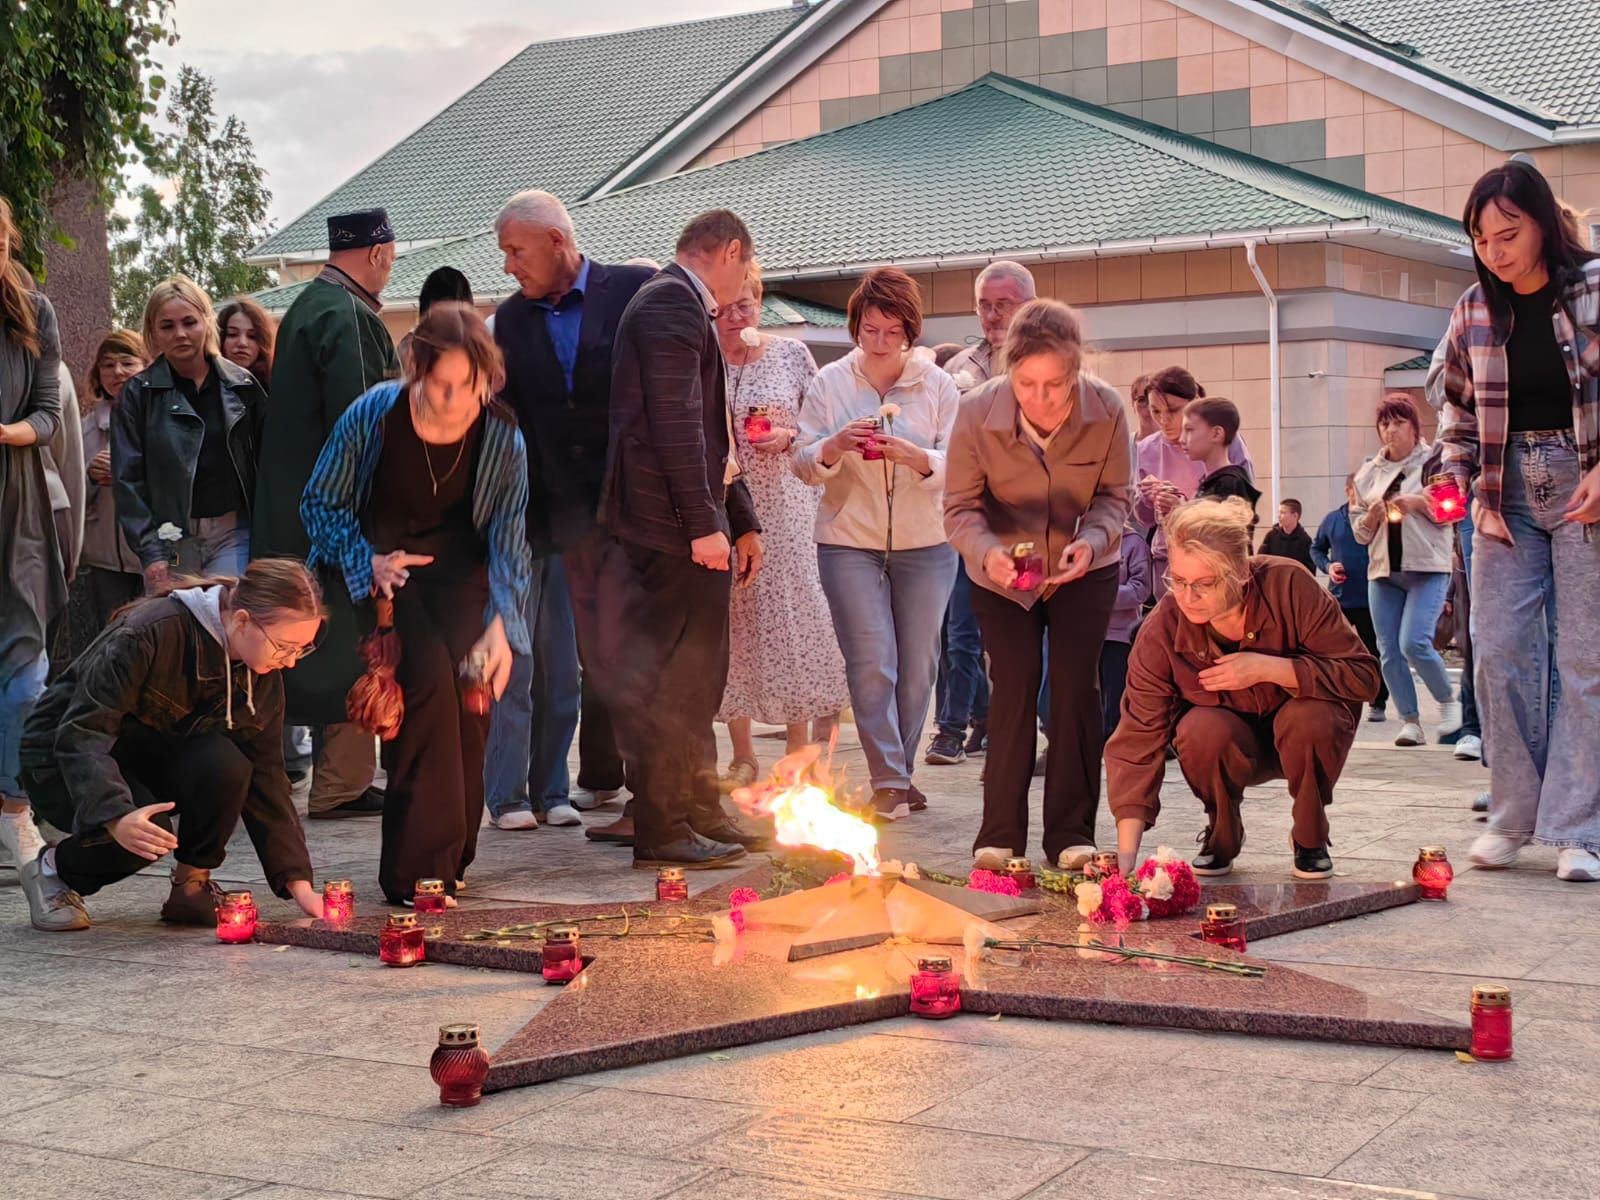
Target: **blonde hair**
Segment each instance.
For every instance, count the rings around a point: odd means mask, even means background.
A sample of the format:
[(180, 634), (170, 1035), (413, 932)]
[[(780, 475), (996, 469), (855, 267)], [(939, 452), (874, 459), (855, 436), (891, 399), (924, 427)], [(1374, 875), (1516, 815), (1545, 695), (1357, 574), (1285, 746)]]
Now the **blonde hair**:
[(762, 269), (758, 260), (752, 257), (747, 266), (746, 282), (751, 289), (753, 297), (758, 304), (762, 301), (764, 294), (764, 283)]
[(160, 343), (156, 335), (156, 322), (160, 311), (168, 302), (181, 301), (196, 309), (200, 314), (205, 338), (204, 351), (207, 359), (221, 356), (216, 317), (210, 297), (197, 283), (185, 276), (179, 275), (161, 281), (152, 289), (145, 306), (142, 324), (142, 334), (147, 351), (155, 352)]
[(1162, 524), (1169, 548), (1178, 548), (1203, 560), (1216, 572), (1224, 596), (1231, 606), (1241, 601), (1251, 553), (1251, 525), (1255, 516), (1252, 506), (1240, 497), (1194, 499), (1174, 508)]

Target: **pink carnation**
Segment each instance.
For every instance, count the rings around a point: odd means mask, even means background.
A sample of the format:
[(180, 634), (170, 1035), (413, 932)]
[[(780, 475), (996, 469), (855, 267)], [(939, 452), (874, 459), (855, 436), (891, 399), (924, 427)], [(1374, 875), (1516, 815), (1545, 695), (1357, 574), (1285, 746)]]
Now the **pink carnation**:
[(1190, 911), (1198, 905), (1201, 895), (1201, 888), (1189, 864), (1179, 859), (1161, 863), (1152, 858), (1141, 865), (1134, 877), (1141, 882), (1151, 879), (1159, 869), (1165, 871), (1171, 880), (1172, 892), (1170, 898), (1160, 899), (1146, 896), (1145, 900), (1151, 916), (1158, 918), (1177, 915)]
[(730, 911), (729, 918), (731, 925), (735, 931), (742, 934), (745, 930), (746, 924), (745, 914), (741, 908), (735, 908)]
[(735, 908), (758, 902), (761, 898), (759, 893), (756, 889), (746, 886), (732, 889), (728, 898), (730, 907)]
[(1020, 887), (1015, 879), (989, 870), (979, 868), (971, 871), (967, 885), (967, 889), (1003, 895), (1020, 896)]
[(1108, 873), (1101, 883), (1103, 897), (1101, 907), (1089, 917), (1094, 924), (1114, 924), (1119, 931), (1127, 928), (1131, 922), (1144, 919), (1147, 911), (1143, 901), (1130, 888), (1125, 877), (1116, 873)]

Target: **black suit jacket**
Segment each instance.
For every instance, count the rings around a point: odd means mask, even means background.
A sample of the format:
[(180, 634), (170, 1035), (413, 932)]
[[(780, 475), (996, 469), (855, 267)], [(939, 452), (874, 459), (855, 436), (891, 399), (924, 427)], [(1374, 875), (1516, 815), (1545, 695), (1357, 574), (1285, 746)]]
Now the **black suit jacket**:
[(528, 520), (529, 539), (535, 555), (561, 552), (569, 548), (594, 527), (607, 456), (614, 339), (625, 308), (644, 282), (655, 273), (651, 268), (605, 265), (591, 261), (582, 306), (578, 351), (570, 391), (549, 335), (546, 310), (518, 293), (499, 304), (495, 317), (495, 338), (505, 358), (506, 382), (501, 397), (516, 414), (528, 449), (530, 490)]
[(615, 536), (662, 552), (688, 555), (692, 540), (721, 531), (732, 539), (759, 528), (752, 499), (742, 479), (724, 487), (729, 448), (723, 357), (696, 284), (674, 263), (647, 281), (628, 304), (617, 331), (613, 361), (609, 448), (600, 511), (601, 523)]

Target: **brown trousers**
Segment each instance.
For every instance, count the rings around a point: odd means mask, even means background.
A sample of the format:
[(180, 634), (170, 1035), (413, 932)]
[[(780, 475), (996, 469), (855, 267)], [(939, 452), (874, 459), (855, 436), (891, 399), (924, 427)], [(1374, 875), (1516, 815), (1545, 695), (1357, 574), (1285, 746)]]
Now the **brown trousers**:
[(1245, 840), (1240, 807), (1245, 788), (1278, 778), (1286, 779), (1292, 799), (1294, 842), (1308, 849), (1330, 845), (1326, 809), (1355, 737), (1357, 720), (1349, 705), (1339, 702), (1292, 697), (1271, 714), (1243, 714), (1226, 708), (1194, 707), (1178, 721), (1175, 742), (1179, 765), (1187, 782), (1206, 810), (1210, 828), (1205, 848), (1229, 860), (1237, 856)]

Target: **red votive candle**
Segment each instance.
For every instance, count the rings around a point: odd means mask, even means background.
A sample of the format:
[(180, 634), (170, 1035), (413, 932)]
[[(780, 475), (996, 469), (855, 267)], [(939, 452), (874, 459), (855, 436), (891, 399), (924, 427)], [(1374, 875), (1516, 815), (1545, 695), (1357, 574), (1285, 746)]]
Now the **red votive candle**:
[(1440, 524), (1453, 523), (1461, 520), (1467, 515), (1468, 509), (1467, 499), (1454, 476), (1447, 474), (1440, 474), (1431, 477), (1425, 489), (1433, 519)]
[(492, 709), (494, 697), (487, 676), (488, 659), (486, 654), (476, 650), (464, 660), (459, 669), (462, 704), (469, 713), (475, 716), (487, 716)]
[(1014, 880), (1021, 891), (1033, 890), (1036, 886), (1036, 880), (1030, 860), (1024, 857), (1011, 857), (1006, 860), (1003, 867), (1002, 874)]
[(414, 913), (391, 914), (385, 928), (380, 932), (379, 953), (380, 961), (391, 967), (409, 967), (425, 960), (425, 932)]
[(1432, 846), (1420, 848), (1412, 871), (1413, 879), (1419, 886), (1422, 898), (1432, 900), (1446, 900), (1448, 888), (1453, 879), (1453, 868), (1447, 859), (1445, 847)]
[(1120, 873), (1120, 862), (1119, 855), (1113, 851), (1099, 851), (1094, 854), (1085, 874), (1092, 878), (1103, 878)]
[(555, 925), (547, 929), (542, 955), (542, 973), (547, 983), (563, 984), (575, 978), (584, 969), (580, 953), (580, 939), (577, 927), (570, 925)]
[(1015, 544), (1010, 551), (1016, 573), (1011, 586), (1016, 590), (1033, 590), (1041, 586), (1044, 580), (1044, 560), (1042, 554), (1036, 552), (1035, 543), (1027, 540)]
[(246, 943), (254, 940), (258, 911), (253, 901), (252, 893), (248, 891), (227, 892), (216, 908), (218, 941), (225, 943)]
[(440, 1102), (442, 1106), (467, 1107), (478, 1105), (482, 1096), (482, 1088), (490, 1067), (490, 1058), (480, 1045), (480, 1027), (475, 1024), (452, 1024), (440, 1026), (438, 1045), (430, 1059), (430, 1075), (440, 1088)]
[(330, 880), (325, 883), (323, 891), (324, 920), (334, 924), (343, 924), (349, 922), (354, 917), (354, 890), (351, 880)]
[(1478, 984), (1473, 987), (1471, 1005), (1471, 1053), (1474, 1058), (1493, 1061), (1510, 1059), (1512, 1055), (1512, 1006), (1510, 989), (1504, 985), (1492, 984)]
[(688, 888), (683, 869), (679, 867), (661, 867), (658, 871), (656, 887), (657, 901), (665, 903), (685, 902), (688, 898)]
[[(862, 459), (870, 461), (880, 460), (884, 457), (881, 447), (877, 441), (876, 436), (870, 436), (862, 450)], [(875, 430), (882, 428), (882, 418), (879, 416), (871, 418), (872, 424)]]
[(744, 421), (744, 431), (747, 439), (752, 441), (768, 437), (772, 432), (773, 428), (768, 406), (752, 406), (746, 410)]
[(910, 979), (910, 1012), (929, 1019), (941, 1019), (953, 1016), (961, 1010), (960, 978), (954, 971), (951, 957), (943, 955), (919, 957), (917, 971)]
[(1230, 903), (1215, 903), (1207, 906), (1205, 919), (1201, 923), (1202, 938), (1206, 943), (1223, 946), (1240, 953), (1246, 952), (1246, 940), (1245, 925), (1238, 913), (1237, 905)]
[(444, 881), (437, 879), (419, 879), (414, 886), (413, 903), (414, 910), (418, 915), (441, 914), (445, 912), (447, 907)]

